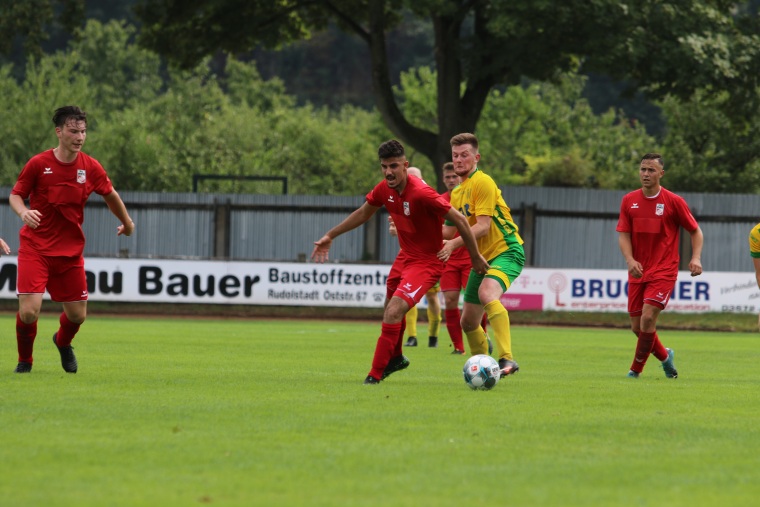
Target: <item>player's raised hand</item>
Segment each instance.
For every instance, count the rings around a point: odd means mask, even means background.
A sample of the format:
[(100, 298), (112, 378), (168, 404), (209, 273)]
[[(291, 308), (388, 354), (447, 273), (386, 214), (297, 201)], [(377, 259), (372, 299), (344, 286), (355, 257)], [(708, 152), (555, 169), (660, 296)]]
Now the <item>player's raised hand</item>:
[(329, 256), (329, 251), (333, 239), (326, 235), (314, 242), (315, 246), (313, 251), (311, 255), (311, 259), (317, 262), (321, 263), (327, 261)]

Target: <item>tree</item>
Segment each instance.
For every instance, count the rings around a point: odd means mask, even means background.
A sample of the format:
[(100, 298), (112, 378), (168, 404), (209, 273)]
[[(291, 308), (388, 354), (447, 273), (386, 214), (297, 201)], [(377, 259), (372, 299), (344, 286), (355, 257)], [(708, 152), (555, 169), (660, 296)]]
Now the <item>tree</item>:
[[(512, 0), (282, 0), (198, 0), (183, 2), (172, 0), (146, 0), (139, 6), (138, 15), (144, 23), (141, 42), (180, 65), (191, 68), (204, 56), (222, 50), (240, 53), (261, 44), (272, 47), (305, 37), (332, 22), (363, 39), (369, 48), (375, 103), (387, 126), (407, 144), (426, 155), (437, 169), (440, 183), (440, 166), (450, 156), (449, 138), (460, 131), (475, 131), (488, 95), (495, 86), (518, 84), (523, 77), (546, 81), (565, 71), (581, 67), (629, 80), (655, 98), (671, 95), (690, 97), (698, 88), (726, 91), (738, 101), (750, 97), (745, 91), (757, 88), (760, 65), (760, 44), (757, 22), (748, 17), (733, 19), (732, 12), (735, 2), (724, 0), (635, 0), (626, 4), (615, 0), (516, 1)], [(404, 115), (391, 83), (386, 47), (386, 33), (401, 20), (403, 9), (433, 23), (437, 100), (436, 129), (414, 125)]]
[(16, 43), (20, 43), (24, 53), (35, 58), (42, 57), (43, 45), (50, 38), (50, 34), (60, 31), (71, 32), (84, 21), (85, 0), (28, 0), (21, 2), (14, 0), (0, 0), (0, 54), (10, 54)]

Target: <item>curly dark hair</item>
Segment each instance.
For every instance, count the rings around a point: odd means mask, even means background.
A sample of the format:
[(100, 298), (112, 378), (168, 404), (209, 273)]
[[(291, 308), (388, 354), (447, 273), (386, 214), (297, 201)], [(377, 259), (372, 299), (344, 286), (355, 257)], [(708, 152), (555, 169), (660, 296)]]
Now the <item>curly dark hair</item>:
[(384, 160), (386, 159), (405, 156), (405, 151), (403, 145), (397, 140), (393, 139), (385, 142), (381, 144), (378, 150), (378, 155), (380, 160)]

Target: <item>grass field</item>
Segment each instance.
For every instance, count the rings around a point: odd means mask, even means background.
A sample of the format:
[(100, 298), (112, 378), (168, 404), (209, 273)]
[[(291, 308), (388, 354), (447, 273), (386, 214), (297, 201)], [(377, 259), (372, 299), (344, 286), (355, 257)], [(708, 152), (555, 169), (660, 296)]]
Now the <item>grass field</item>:
[(0, 380), (0, 505), (166, 506), (213, 505), (340, 506), (516, 505), (527, 506), (675, 506), (756, 505), (760, 496), (760, 343), (757, 334), (683, 331), (662, 331), (663, 342), (675, 350), (679, 379), (667, 380), (653, 358), (640, 379), (625, 378), (634, 348), (634, 336), (626, 330), (514, 326), (514, 351), (522, 370), (487, 392), (469, 391), (461, 377), (462, 357), (451, 356), (449, 347), (406, 349), (412, 367), (375, 386), (363, 386), (379, 329), (378, 322), (215, 320), (92, 317), (74, 342), (79, 362), (79, 374), (64, 374), (50, 337), (58, 325), (55, 316), (41, 318), (32, 374), (12, 374), (16, 360), (13, 315), (0, 316), (6, 338)]

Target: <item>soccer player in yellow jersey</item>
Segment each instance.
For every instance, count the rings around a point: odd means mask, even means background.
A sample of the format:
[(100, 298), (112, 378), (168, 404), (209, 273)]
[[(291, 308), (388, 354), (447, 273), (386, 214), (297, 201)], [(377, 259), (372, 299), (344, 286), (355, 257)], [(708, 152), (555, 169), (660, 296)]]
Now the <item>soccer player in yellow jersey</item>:
[(758, 286), (760, 289), (760, 223), (757, 223), (752, 229), (749, 235), (750, 254), (752, 258), (756, 275)]
[[(451, 138), (452, 160), (457, 174), (461, 179), (461, 184), (451, 192), (451, 205), (465, 216), (477, 241), (479, 251), (488, 261), (490, 267), (484, 275), (471, 271), (465, 290), (461, 326), (468, 339), (472, 355), (488, 353), (487, 337), (480, 323), (485, 310), (497, 345), (502, 377), (516, 372), (520, 369), (512, 356), (510, 323), (508, 313), (500, 301), (502, 294), (506, 292), (521, 272), (525, 262), (522, 238), (498, 187), (492, 178), (478, 169), (477, 164), (480, 159), (477, 136), (469, 133), (462, 133)], [(446, 261), (453, 250), (464, 245), (460, 238), (454, 238), (447, 242), (443, 250), (439, 254), (440, 259)], [(448, 239), (453, 238), (455, 231), (453, 223), (445, 222), (444, 237)]]

